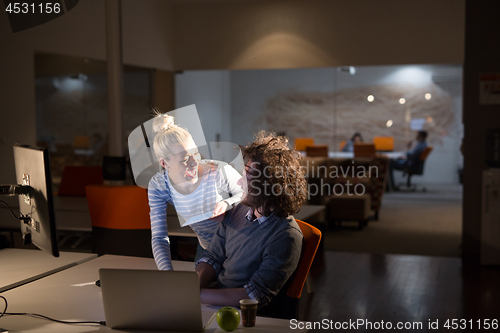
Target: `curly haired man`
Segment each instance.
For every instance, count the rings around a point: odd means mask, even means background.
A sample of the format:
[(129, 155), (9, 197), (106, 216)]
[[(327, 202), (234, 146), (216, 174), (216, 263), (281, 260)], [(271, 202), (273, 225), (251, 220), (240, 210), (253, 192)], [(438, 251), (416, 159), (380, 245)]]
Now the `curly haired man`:
[[(276, 304), (284, 298), (279, 293), (296, 268), (301, 254), (303, 236), (300, 229), (292, 215), (299, 211), (307, 196), (307, 185), (303, 170), (300, 166), (300, 152), (287, 148), (288, 138), (260, 132), (252, 143), (242, 149), (245, 165), (243, 176), (237, 183), (243, 188), (243, 200), (239, 205), (227, 213), (223, 221), (219, 224), (211, 243), (197, 263), (196, 269), (199, 273), (202, 303), (208, 304), (238, 306), (240, 299), (251, 298), (258, 301), (263, 311), (266, 306)], [(207, 288), (212, 282), (216, 282), (215, 288)]]

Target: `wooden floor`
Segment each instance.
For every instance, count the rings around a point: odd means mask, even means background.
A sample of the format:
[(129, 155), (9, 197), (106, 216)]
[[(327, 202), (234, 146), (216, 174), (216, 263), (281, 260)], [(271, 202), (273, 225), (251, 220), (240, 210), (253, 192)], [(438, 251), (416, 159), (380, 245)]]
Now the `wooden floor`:
[[(434, 257), (407, 255), (388, 255), (322, 251), (317, 256), (310, 273), (315, 291), (311, 294), (307, 294), (305, 287), (301, 298), (299, 319), (316, 322), (326, 319), (339, 323), (363, 319), (374, 324), (391, 322), (394, 330), (397, 322), (408, 323), (422, 323), (422, 328), (402, 330), (408, 332), (422, 332), (459, 331), (478, 332), (478, 319), (487, 319), (500, 321), (500, 267), (488, 267), (464, 263), (458, 258)], [(468, 330), (446, 329), (444, 325), (447, 319), (466, 319), (460, 323), (467, 326)], [(342, 331), (362, 332), (383, 331), (368, 327), (364, 323), (355, 329), (343, 329)], [(439, 330), (428, 329), (429, 321), (434, 322), (438, 320)], [(324, 328), (312, 331), (325, 332)]]

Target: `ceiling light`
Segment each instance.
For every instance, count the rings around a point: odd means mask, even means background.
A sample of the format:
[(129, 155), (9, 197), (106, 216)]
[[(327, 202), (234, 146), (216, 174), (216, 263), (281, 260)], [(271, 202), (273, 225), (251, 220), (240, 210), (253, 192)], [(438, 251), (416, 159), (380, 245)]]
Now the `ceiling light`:
[(407, 101), (403, 98), (400, 98), (399, 101), (400, 104), (405, 104), (406, 102)]
[(429, 93), (427, 93), (426, 92), (425, 97), (426, 100), (430, 100), (432, 97), (433, 96)]
[(373, 102), (374, 100), (374, 96), (373, 95), (369, 95), (367, 98), (368, 102)]
[(392, 126), (393, 125), (393, 121), (392, 120), (388, 120), (386, 124), (387, 129), (388, 128)]

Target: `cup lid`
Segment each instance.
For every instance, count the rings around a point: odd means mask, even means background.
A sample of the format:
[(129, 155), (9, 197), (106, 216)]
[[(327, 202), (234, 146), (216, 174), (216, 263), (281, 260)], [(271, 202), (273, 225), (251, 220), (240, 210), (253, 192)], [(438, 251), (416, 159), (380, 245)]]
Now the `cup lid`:
[(253, 299), (243, 299), (239, 301), (240, 305), (249, 305), (258, 304), (258, 301)]

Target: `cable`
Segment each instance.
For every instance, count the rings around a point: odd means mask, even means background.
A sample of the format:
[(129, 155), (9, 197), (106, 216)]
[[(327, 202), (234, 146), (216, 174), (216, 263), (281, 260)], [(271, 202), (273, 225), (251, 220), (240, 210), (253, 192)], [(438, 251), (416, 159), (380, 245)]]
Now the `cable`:
[(2, 298), (3, 299), (5, 303), (5, 307), (3, 311), (0, 315), (0, 318), (4, 316), (7, 310), (7, 306), (8, 306), (6, 298), (2, 296), (0, 296), (0, 298)]
[[(21, 219), (22, 218), (18, 217), (14, 214), (14, 212), (7, 203), (1, 200), (0, 199), (0, 203), (2, 203), (9, 209), (13, 216), (17, 219)], [(20, 211), (18, 212), (22, 215), (20, 212)]]
[(99, 325), (104, 326), (106, 325), (105, 321), (67, 321), (54, 319), (47, 316), (42, 315), (34, 313), (10, 313), (6, 312), (7, 310), (8, 305), (6, 297), (0, 296), (4, 301), (5, 302), (5, 306), (4, 311), (0, 314), (0, 318), (5, 315), (17, 316), (21, 316), (23, 315), (28, 316), (39, 319), (44, 319), (52, 321), (59, 323), (68, 324), (95, 324)]
[(67, 321), (50, 318), (50, 317), (34, 313), (5, 313), (5, 315), (17, 316), (21, 316), (23, 315), (39, 319), (44, 319), (52, 321), (59, 323), (68, 324), (94, 324), (101, 325), (105, 326), (105, 321)]
[(23, 215), (19, 210), (18, 212), (20, 213), (20, 217), (16, 216), (14, 212), (7, 203), (1, 200), (0, 199), (0, 203), (2, 203), (9, 209), (12, 214), (16, 219), (24, 221), (25, 223), (29, 223), (30, 219), (29, 216), (25, 215), (27, 216)]

